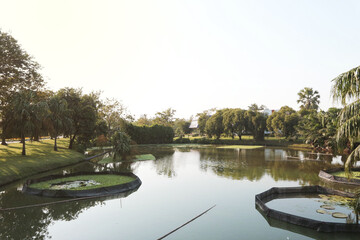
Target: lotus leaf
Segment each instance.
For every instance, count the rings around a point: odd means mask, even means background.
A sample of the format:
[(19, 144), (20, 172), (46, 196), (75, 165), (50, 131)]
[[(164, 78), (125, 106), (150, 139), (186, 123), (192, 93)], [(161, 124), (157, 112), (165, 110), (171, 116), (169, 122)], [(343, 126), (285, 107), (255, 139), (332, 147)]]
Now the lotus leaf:
[(332, 212), (332, 217), (337, 218), (347, 218), (348, 216), (346, 214), (338, 212), (334, 212), (333, 214)]
[(325, 204), (326, 205), (322, 205), (319, 207), (329, 210), (333, 210), (336, 208), (331, 205)]

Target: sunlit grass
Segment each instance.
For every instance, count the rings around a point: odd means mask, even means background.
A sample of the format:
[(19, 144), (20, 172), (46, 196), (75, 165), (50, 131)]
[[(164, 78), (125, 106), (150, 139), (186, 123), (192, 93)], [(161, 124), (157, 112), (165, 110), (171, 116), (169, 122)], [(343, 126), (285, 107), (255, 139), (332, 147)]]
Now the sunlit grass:
[(255, 149), (262, 148), (265, 146), (249, 145), (230, 145), (228, 146), (224, 146), (218, 147), (216, 148), (227, 149)]
[(53, 148), (54, 140), (44, 140), (40, 142), (35, 142), (26, 141), (26, 156), (21, 156), (22, 148), (22, 143), (12, 143), (7, 146), (0, 145), (0, 185), (26, 177), (37, 173), (76, 163), (84, 158), (83, 154), (67, 148), (68, 147), (69, 139), (57, 139), (58, 147), (58, 152), (54, 151)]
[[(347, 178), (347, 176), (345, 172), (346, 171), (341, 171), (332, 173), (331, 174), (338, 177), (342, 177)], [(353, 171), (349, 174), (351, 174), (350, 177), (350, 178), (359, 179), (360, 179), (360, 172), (358, 171)]]
[(115, 160), (111, 157), (104, 158), (97, 163), (99, 163), (103, 164), (108, 163), (118, 162), (125, 161), (141, 161), (152, 160), (156, 160), (155, 156), (151, 154), (144, 154), (140, 155), (136, 155), (133, 157), (125, 160), (119, 159), (115, 159)]

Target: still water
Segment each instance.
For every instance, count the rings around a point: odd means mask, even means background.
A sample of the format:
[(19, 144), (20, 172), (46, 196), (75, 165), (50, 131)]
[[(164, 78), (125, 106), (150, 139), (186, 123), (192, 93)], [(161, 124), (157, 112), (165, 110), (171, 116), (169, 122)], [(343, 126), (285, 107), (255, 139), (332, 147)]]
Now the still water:
[[(319, 170), (342, 162), (340, 157), (318, 156), (318, 161), (287, 160), (286, 156), (298, 156), (308, 158), (315, 157), (299, 151), (275, 148), (266, 148), (250, 150), (228, 149), (217, 149), (216, 147), (154, 146), (138, 146), (138, 153), (152, 153), (158, 160), (101, 166), (91, 163), (84, 163), (71, 167), (50, 172), (35, 177), (64, 172), (89, 171), (104, 171), (108, 169), (133, 172), (143, 181), (138, 191), (108, 198), (101, 198), (60, 204), (7, 211), (0, 211), (0, 239), (123, 239), (136, 240), (157, 239), (183, 224), (212, 206), (216, 204), (216, 207), (194, 221), (165, 238), (170, 240), (185, 239), (285, 239), (359, 239), (359, 234), (325, 234), (265, 218), (255, 209), (255, 195), (273, 187), (316, 185), (351, 191), (355, 189), (340, 185), (330, 185), (319, 180), (318, 175)], [(0, 189), (0, 207), (5, 208), (60, 200), (26, 195), (21, 192), (23, 180)]]

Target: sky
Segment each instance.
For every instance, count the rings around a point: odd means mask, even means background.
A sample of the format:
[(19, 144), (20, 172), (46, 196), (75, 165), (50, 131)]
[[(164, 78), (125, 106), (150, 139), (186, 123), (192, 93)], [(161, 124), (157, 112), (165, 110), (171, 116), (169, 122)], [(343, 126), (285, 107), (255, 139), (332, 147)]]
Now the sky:
[(18, 42), (41, 66), (48, 88), (55, 91), (64, 87), (82, 88), (84, 93), (101, 90), (103, 98), (114, 98), (122, 102), (136, 118), (143, 114), (150, 117), (171, 107), (177, 111), (175, 117), (186, 118), (211, 108), (248, 108), (253, 102), (271, 109), (278, 109), (285, 105), (298, 109), (298, 92), (305, 87), (311, 87), (320, 93), (320, 108), (326, 110), (334, 105), (330, 95), (331, 80), (340, 74), (360, 64), (360, 13), (360, 1), (339, 0), (202, 0), (130, 0), (126, 1), (118, 0), (14, 0), (8, 1), (0, 0), (0, 29), (11, 34)]

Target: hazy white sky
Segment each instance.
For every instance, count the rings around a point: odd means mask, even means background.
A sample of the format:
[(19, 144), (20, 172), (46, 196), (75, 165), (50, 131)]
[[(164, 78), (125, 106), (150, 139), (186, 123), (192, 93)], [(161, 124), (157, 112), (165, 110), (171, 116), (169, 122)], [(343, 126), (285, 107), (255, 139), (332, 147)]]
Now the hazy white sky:
[(151, 115), (170, 107), (177, 110), (176, 116), (187, 118), (209, 108), (241, 107), (246, 108), (253, 103), (263, 104), (272, 110), (287, 105), (297, 109), (297, 94), (303, 87), (311, 87), (320, 92), (321, 108), (325, 110), (333, 105), (330, 96), (331, 80), (339, 74), (360, 64), (360, 13), (360, 1), (316, 0), (262, 0), (234, 1), (227, 0), (179, 1), (133, 0), (126, 1), (54, 0), (14, 0), (8, 1), (0, 0), (0, 29), (12, 34), (24, 48), (29, 53), (41, 64), (50, 89), (55, 90), (64, 87), (82, 87), (84, 91), (103, 90), (103, 96), (117, 98), (137, 117), (141, 114)]

